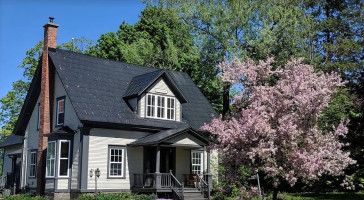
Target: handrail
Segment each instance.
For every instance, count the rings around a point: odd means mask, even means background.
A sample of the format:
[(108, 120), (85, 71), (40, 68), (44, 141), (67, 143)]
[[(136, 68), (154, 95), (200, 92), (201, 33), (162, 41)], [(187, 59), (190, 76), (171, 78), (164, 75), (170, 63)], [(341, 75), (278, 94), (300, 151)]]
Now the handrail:
[[(201, 191), (200, 192), (206, 196), (209, 196), (208, 191), (209, 193), (210, 187), (209, 189), (209, 184), (205, 181), (202, 174), (200, 175), (201, 174), (196, 174), (197, 178), (196, 176), (196, 184), (197, 188)], [(200, 184), (198, 183), (199, 181), (200, 183)]]
[(179, 199), (183, 200), (184, 198), (184, 187), (183, 183), (181, 184), (178, 180), (172, 173), (172, 171), (170, 171), (170, 175), (172, 178), (172, 182), (171, 186), (172, 190), (179, 198)]

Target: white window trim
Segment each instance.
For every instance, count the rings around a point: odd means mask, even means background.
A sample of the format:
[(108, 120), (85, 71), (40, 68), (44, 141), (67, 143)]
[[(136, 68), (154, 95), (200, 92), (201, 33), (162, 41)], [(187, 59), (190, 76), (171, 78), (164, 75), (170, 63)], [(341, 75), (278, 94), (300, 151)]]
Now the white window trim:
[[(125, 152), (126, 148), (123, 146), (109, 146), (108, 159), (108, 178), (124, 178), (125, 176)], [(110, 173), (111, 165), (113, 163), (119, 163), (121, 162), (111, 162), (111, 150), (113, 149), (122, 150), (122, 156), (121, 171), (121, 175), (119, 176), (115, 175), (111, 175)]]
[(204, 153), (203, 151), (193, 150), (191, 152), (191, 171), (193, 174), (192, 169), (193, 171), (193, 166), (198, 166), (197, 164), (193, 164), (192, 160), (193, 158), (193, 154), (196, 153), (200, 154), (201, 156), (200, 160), (201, 159), (200, 169), (201, 169), (200, 173), (203, 174), (204, 170)]
[[(71, 141), (69, 140), (59, 140), (58, 155), (58, 177), (69, 177), (70, 160), (71, 146)], [(62, 142), (68, 142), (68, 158), (62, 158), (61, 157), (61, 146)], [(64, 160), (67, 159), (68, 163), (67, 161), (67, 175), (60, 175), (60, 161), (63, 160)]]
[[(50, 159), (46, 158), (46, 177), (55, 177), (55, 168), (56, 152), (56, 141), (52, 141), (48, 142), (48, 146), (49, 147), (50, 142), (51, 143), (54, 143), (55, 146), (54, 151), (55, 151), (54, 154), (54, 158)], [(54, 165), (53, 176), (49, 176), (48, 174), (47, 161), (50, 160), (54, 160)], [(48, 147), (47, 149), (47, 154), (45, 155), (48, 155), (48, 151), (49, 149)]]
[(65, 111), (65, 98), (61, 98), (57, 100), (56, 116), (56, 125), (59, 126), (63, 125), (64, 124), (65, 116), (63, 118), (63, 123), (58, 123), (59, 119), (59, 113), (60, 115), (59, 109), (59, 105), (62, 100), (64, 105), (63, 112), (62, 112), (64, 115)]
[[(37, 151), (30, 151), (30, 155), (29, 170), (29, 177), (33, 178), (37, 177), (36, 176), (37, 167), (36, 169), (37, 158)], [(31, 167), (34, 166), (35, 172), (33, 176), (31, 174)], [(32, 163), (32, 155), (35, 154), (35, 158), (34, 159), (35, 163)]]
[[(145, 117), (149, 118), (158, 119), (168, 120), (172, 121), (176, 121), (176, 109), (177, 111), (176, 104), (176, 99), (175, 97), (162, 95), (148, 93), (148, 94), (145, 95)], [(168, 119), (167, 116), (167, 109), (168, 111), (167, 104), (167, 98), (174, 99), (174, 112), (173, 119)], [(154, 116), (148, 116), (148, 96), (155, 96), (155, 100), (154, 103), (156, 103), (152, 106), (151, 106), (154, 110)], [(159, 106), (157, 106), (158, 102), (158, 97), (163, 97), (164, 99), (164, 109), (163, 118), (159, 117), (157, 117), (158, 108), (162, 108)]]

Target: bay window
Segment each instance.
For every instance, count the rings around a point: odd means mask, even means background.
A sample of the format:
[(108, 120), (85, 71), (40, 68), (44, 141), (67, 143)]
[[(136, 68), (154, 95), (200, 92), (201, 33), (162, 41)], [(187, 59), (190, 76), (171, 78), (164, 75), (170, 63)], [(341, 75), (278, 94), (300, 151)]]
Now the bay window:
[(58, 176), (63, 176), (68, 177), (69, 175), (69, 166), (70, 148), (70, 141), (66, 140), (62, 140), (60, 141), (59, 150), (59, 159), (58, 166), (59, 172)]
[(54, 141), (50, 141), (52, 142), (48, 142), (47, 152), (46, 159), (46, 177), (54, 177), (55, 175), (55, 166), (56, 148), (56, 142)]

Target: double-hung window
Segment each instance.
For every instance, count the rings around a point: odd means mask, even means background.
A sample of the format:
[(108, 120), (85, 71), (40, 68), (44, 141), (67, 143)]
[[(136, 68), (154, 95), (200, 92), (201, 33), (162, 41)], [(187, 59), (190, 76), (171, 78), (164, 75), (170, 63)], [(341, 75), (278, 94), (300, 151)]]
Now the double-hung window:
[(191, 154), (192, 174), (202, 174), (203, 172), (203, 151), (191, 151)]
[(56, 142), (54, 141), (50, 141), (52, 142), (48, 142), (47, 152), (46, 159), (46, 177), (54, 177), (55, 175), (55, 166), (56, 148)]
[(29, 170), (29, 177), (35, 177), (36, 175), (36, 168), (37, 152), (35, 151), (31, 151), (30, 154)]
[(160, 96), (162, 95), (147, 94), (147, 103), (146, 105), (147, 109), (146, 116), (151, 118), (155, 118), (173, 120), (175, 119), (175, 99), (174, 97)]
[(154, 117), (155, 115), (155, 96), (153, 95), (149, 95), (148, 93), (147, 98), (147, 116), (150, 117)]
[(175, 99), (173, 98), (167, 98), (167, 119), (171, 119), (173, 120), (175, 116)]
[(108, 161), (109, 159), (108, 168), (109, 166), (108, 173), (109, 178), (122, 178), (126, 175), (124, 174), (125, 168), (125, 147), (115, 146), (110, 146), (109, 149), (109, 156)]
[(58, 98), (57, 101), (56, 119), (56, 125), (58, 126), (62, 126), (64, 124), (64, 120), (65, 104), (65, 99), (63, 96), (62, 98)]
[(68, 177), (69, 175), (69, 168), (70, 150), (70, 141), (68, 140), (61, 140), (59, 143), (59, 156), (58, 169), (59, 173), (58, 176), (63, 177)]

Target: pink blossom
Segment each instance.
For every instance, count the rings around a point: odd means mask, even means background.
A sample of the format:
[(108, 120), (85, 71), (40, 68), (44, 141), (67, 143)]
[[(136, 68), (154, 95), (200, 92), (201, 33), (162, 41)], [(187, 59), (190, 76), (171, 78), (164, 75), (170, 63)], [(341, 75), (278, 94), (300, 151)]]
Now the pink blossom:
[[(292, 59), (283, 67), (273, 68), (273, 58), (257, 63), (249, 59), (244, 62), (235, 59), (230, 62), (223, 62), (218, 66), (223, 72), (221, 80), (242, 85), (239, 95), (235, 97), (234, 103), (237, 111), (228, 119), (223, 121), (221, 117), (213, 119), (210, 124), (205, 124), (201, 129), (213, 133), (217, 138), (218, 143), (212, 146), (221, 150), (224, 163), (232, 178), (238, 174), (239, 166), (246, 165), (264, 172), (274, 180), (274, 185), (280, 184), (279, 177), (284, 178), (292, 187), (299, 178), (306, 181), (317, 179), (324, 174), (343, 175), (343, 169), (356, 162), (349, 157), (349, 153), (342, 150), (344, 144), (339, 141), (338, 137), (345, 137), (348, 131), (346, 126), (347, 122), (343, 122), (331, 132), (323, 131), (317, 127), (317, 121), (321, 114), (323, 109), (328, 106), (330, 98), (343, 83), (337, 74), (316, 73), (313, 67), (302, 63), (302, 59)], [(272, 75), (277, 78), (273, 85), (271, 79)]]

